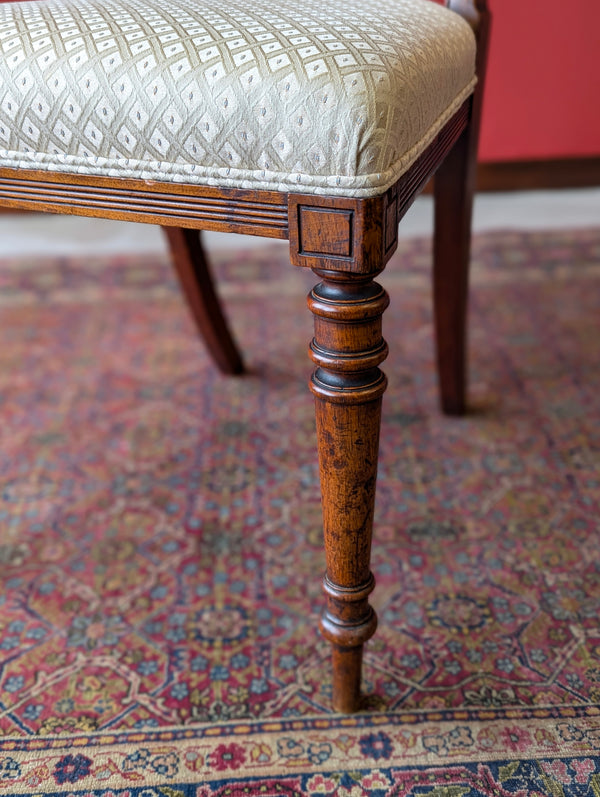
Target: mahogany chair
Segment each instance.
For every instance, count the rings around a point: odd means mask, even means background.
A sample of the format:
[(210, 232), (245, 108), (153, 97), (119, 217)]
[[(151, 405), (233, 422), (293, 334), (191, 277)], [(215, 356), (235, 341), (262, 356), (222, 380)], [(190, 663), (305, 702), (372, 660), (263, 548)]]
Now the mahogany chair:
[(381, 407), (386, 380), (379, 368), (388, 351), (380, 330), (389, 298), (375, 281), (397, 246), (397, 223), (435, 170), (434, 304), (442, 407), (447, 413), (462, 413), (465, 406), (465, 323), (473, 182), (489, 17), (485, 0), (447, 0), (448, 9), (427, 0), (253, 0), (37, 0), (0, 5), (0, 206), (156, 223), (167, 230), (176, 268), (198, 325), (218, 366), (228, 374), (242, 371), (242, 363), (215, 296), (197, 230), (220, 230), (289, 240), (291, 264), (312, 269), (319, 279), (308, 300), (316, 328), (309, 352), (315, 366), (310, 385), (315, 398), (327, 568), (324, 584), (327, 602), (320, 626), (333, 651), (333, 705), (346, 713), (359, 708), (362, 647), (375, 631), (377, 619), (367, 599), (375, 584), (369, 567)]

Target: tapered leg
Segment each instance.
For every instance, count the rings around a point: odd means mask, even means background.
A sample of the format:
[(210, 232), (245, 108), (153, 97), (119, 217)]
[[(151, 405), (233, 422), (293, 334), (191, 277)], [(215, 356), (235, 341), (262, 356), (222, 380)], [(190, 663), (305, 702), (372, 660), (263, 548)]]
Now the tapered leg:
[(445, 413), (458, 415), (464, 413), (466, 407), (467, 311), (473, 189), (470, 138), (470, 130), (468, 127), (435, 175), (435, 223), (433, 287), (437, 361), (441, 406)]
[(222, 373), (230, 375), (239, 374), (244, 370), (243, 361), (229, 329), (211, 277), (209, 265), (203, 249), (199, 231), (174, 227), (162, 227), (168, 239), (173, 261), (180, 283), (198, 330), (203, 339), (212, 358)]
[(376, 616), (367, 599), (375, 583), (370, 570), (370, 553), (377, 467), (381, 405), (381, 398), (386, 386), (386, 378), (378, 367), (388, 353), (381, 332), (381, 316), (388, 303), (387, 293), (371, 279), (316, 270), (324, 280), (311, 291), (308, 301), (315, 321), (315, 335), (311, 345), (311, 356), (316, 365), (310, 386), (315, 397), (327, 570), (324, 585), (327, 601), (320, 628), (333, 647), (333, 706), (339, 712), (351, 712), (359, 709), (362, 653), (363, 645), (374, 633), (377, 623)]
[(473, 98), (469, 124), (436, 173), (434, 186), (435, 204), (434, 261), (434, 311), (438, 370), (441, 405), (444, 412), (455, 415), (464, 413), (466, 406), (467, 356), (467, 308), (472, 211), (476, 172), (476, 162), (487, 58), (490, 18), (485, 0), (451, 0), (446, 4), (465, 17), (473, 27), (477, 41), (477, 60), (476, 69), (478, 81)]

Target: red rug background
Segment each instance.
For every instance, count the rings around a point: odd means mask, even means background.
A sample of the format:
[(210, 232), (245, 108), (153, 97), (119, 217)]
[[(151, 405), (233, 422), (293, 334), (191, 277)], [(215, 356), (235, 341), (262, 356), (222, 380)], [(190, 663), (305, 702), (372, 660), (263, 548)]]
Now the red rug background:
[[(323, 774), (361, 760), (373, 776), (375, 764), (474, 761), (550, 756), (551, 769), (560, 753), (584, 756), (586, 789), (596, 773), (600, 700), (600, 546), (599, 269), (600, 236), (596, 230), (570, 233), (506, 233), (480, 237), (475, 241), (471, 323), (471, 409), (465, 420), (443, 418), (437, 408), (432, 346), (429, 244), (421, 239), (404, 243), (382, 278), (392, 296), (383, 331), (391, 345), (384, 413), (373, 564), (380, 628), (365, 652), (366, 716), (346, 722), (330, 717), (328, 651), (317, 631), (323, 561), (312, 401), (306, 385), (311, 324), (304, 297), (312, 277), (288, 266), (284, 249), (271, 246), (216, 258), (218, 281), (251, 372), (241, 380), (217, 376), (197, 338), (167, 261), (157, 258), (4, 260), (1, 265), (0, 386), (0, 524), (0, 721), (6, 770), (31, 784), (31, 754), (49, 757), (44, 777), (55, 786), (74, 760), (82, 787), (100, 788), (105, 758), (89, 748), (104, 739), (127, 740), (127, 754), (112, 746), (107, 760), (133, 767), (131, 744), (143, 738), (136, 766), (182, 751), (140, 754), (165, 739), (215, 739), (198, 757), (215, 776), (269, 760), (279, 773), (301, 766)], [(566, 793), (579, 782), (567, 761), (562, 783)], [(490, 776), (497, 785), (509, 777), (499, 763)], [(230, 750), (220, 736), (247, 734)], [(539, 766), (522, 779), (552, 777)], [(292, 740), (277, 753), (280, 738)]]

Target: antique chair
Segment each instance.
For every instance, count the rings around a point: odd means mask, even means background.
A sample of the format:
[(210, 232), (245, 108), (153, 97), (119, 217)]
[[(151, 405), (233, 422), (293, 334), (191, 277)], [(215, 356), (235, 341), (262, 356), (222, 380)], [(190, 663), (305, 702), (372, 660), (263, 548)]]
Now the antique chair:
[(374, 584), (369, 565), (381, 405), (386, 379), (378, 367), (388, 352), (380, 329), (388, 295), (374, 280), (397, 247), (397, 223), (435, 170), (434, 302), (442, 406), (447, 413), (462, 413), (465, 403), (465, 320), (473, 179), (488, 25), (485, 0), (448, 0), (449, 9), (427, 0), (252, 0), (36, 0), (0, 5), (0, 207), (106, 217), (159, 224), (167, 230), (176, 268), (201, 332), (222, 371), (241, 372), (242, 364), (215, 297), (197, 230), (216, 230), (289, 239), (291, 264), (311, 268), (320, 280), (308, 297), (316, 331), (309, 350), (315, 366), (310, 386), (315, 397), (327, 567), (322, 631), (333, 648), (333, 705), (347, 713), (359, 707), (362, 647), (376, 629), (376, 617), (367, 600)]

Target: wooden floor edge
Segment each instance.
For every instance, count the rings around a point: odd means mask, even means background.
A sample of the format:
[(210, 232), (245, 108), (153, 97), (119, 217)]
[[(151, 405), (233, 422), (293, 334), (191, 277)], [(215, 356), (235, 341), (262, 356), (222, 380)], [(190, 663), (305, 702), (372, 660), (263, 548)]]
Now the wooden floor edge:
[(533, 190), (594, 187), (600, 186), (600, 157), (589, 157), (479, 163), (477, 170), (477, 191), (495, 191)]
[[(476, 191), (481, 192), (504, 192), (534, 190), (574, 189), (581, 188), (600, 187), (600, 156), (595, 157), (518, 161), (488, 162), (478, 164)], [(424, 190), (428, 194), (433, 193), (431, 180)]]

